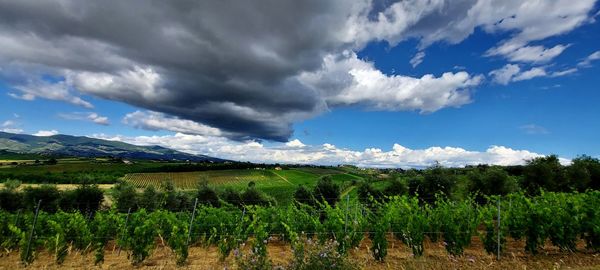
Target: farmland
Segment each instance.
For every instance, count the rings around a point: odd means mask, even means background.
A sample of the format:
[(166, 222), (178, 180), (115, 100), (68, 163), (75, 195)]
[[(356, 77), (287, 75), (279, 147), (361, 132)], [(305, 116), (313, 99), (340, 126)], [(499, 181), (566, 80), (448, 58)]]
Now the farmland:
[(232, 188), (236, 190), (241, 190), (247, 187), (251, 182), (254, 183), (256, 188), (275, 198), (278, 202), (285, 203), (290, 201), (297, 186), (302, 185), (309, 187), (313, 187), (319, 178), (326, 175), (330, 175), (333, 181), (342, 185), (350, 185), (353, 180), (358, 180), (363, 179), (357, 176), (348, 174), (343, 171), (333, 169), (297, 168), (285, 170), (262, 169), (223, 170), (207, 171), (183, 172), (139, 173), (133, 173), (125, 175), (122, 179), (138, 188), (145, 188), (149, 186), (158, 187), (165, 182), (172, 182), (176, 188), (186, 190), (196, 189), (199, 183), (206, 181), (208, 185), (218, 190), (222, 190), (226, 188)]

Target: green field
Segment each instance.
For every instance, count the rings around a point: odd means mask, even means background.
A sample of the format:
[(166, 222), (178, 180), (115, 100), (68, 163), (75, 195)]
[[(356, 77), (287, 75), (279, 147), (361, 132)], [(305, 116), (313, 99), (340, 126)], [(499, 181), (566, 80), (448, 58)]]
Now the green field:
[(290, 201), (296, 188), (300, 185), (309, 187), (313, 187), (319, 178), (325, 175), (330, 175), (334, 181), (343, 187), (349, 185), (354, 180), (360, 179), (360, 177), (347, 174), (343, 171), (332, 169), (308, 168), (295, 168), (287, 170), (261, 169), (223, 170), (207, 171), (183, 172), (137, 173), (126, 174), (122, 179), (128, 182), (139, 188), (144, 188), (151, 185), (157, 187), (166, 181), (172, 182), (176, 188), (185, 189), (195, 189), (201, 181), (207, 181), (209, 185), (218, 190), (222, 190), (229, 187), (238, 190), (242, 190), (247, 187), (250, 182), (254, 182), (256, 187), (271, 196), (275, 198), (278, 202), (283, 203)]

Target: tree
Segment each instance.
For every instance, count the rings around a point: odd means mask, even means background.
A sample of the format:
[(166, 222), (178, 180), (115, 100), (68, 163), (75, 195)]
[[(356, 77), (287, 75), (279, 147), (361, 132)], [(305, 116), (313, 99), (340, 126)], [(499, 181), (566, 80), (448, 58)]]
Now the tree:
[(476, 194), (475, 198), (478, 203), (482, 204), (486, 202), (485, 196), (494, 195), (504, 195), (517, 190), (517, 185), (513, 178), (512, 179), (502, 167), (492, 166), (494, 167), (482, 167), (474, 169), (468, 173), (469, 184), (468, 189), (471, 194)]
[(149, 185), (144, 190), (141, 195), (139, 199), (139, 207), (145, 209), (149, 211), (153, 211), (159, 208), (160, 206), (160, 200), (157, 199), (160, 198), (159, 194), (154, 187), (155, 186)]
[(163, 193), (161, 204), (163, 208), (171, 211), (175, 211), (179, 210), (180, 205), (177, 199), (177, 193), (176, 193), (174, 185), (172, 181), (166, 180), (168, 181), (164, 181), (161, 185), (161, 189), (163, 190), (162, 195)]
[(456, 185), (456, 176), (449, 171), (438, 164), (436, 164), (425, 171), (423, 180), (422, 185), (422, 193), (419, 193), (419, 195), (424, 201), (429, 202), (433, 202), (436, 195), (441, 195), (444, 197), (449, 197), (454, 189)]
[(574, 189), (580, 191), (584, 191), (589, 188), (597, 190), (600, 189), (600, 162), (598, 159), (583, 155), (572, 160), (571, 165), (567, 169), (567, 176), (569, 180), (570, 186)]
[(333, 182), (330, 176), (325, 176), (320, 178), (315, 187), (313, 192), (315, 199), (321, 201), (321, 202), (326, 201), (329, 205), (334, 206), (339, 199), (340, 189), (338, 185)]
[(559, 161), (558, 157), (555, 155), (550, 155), (548, 156), (535, 158), (527, 161), (524, 171), (523, 181), (522, 184), (525, 191), (531, 195), (538, 195), (541, 189), (549, 191), (568, 191), (569, 189), (568, 181), (566, 177), (562, 166)]
[(116, 209), (120, 212), (128, 212), (129, 208), (133, 211), (137, 210), (138, 206), (138, 196), (134, 186), (126, 182), (122, 181), (114, 185), (112, 192), (112, 196), (115, 202)]

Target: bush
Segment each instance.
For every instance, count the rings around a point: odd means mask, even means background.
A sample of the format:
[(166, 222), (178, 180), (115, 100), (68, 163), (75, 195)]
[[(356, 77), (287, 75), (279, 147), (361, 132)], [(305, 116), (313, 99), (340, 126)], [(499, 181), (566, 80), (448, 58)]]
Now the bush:
[(0, 209), (7, 211), (13, 212), (23, 208), (23, 194), (14, 190), (8, 189), (4, 189), (0, 190)]
[(198, 189), (196, 194), (196, 198), (198, 198), (198, 203), (215, 207), (219, 207), (220, 203), (218, 195), (214, 189), (208, 186), (207, 182), (204, 181), (199, 184)]
[(92, 185), (82, 184), (77, 189), (70, 191), (64, 192), (60, 203), (61, 209), (65, 211), (69, 211), (74, 210), (78, 211), (82, 213), (93, 213), (99, 210), (101, 204), (104, 198), (104, 194), (102, 190), (96, 185)]
[(399, 196), (406, 195), (408, 192), (408, 188), (404, 182), (403, 182), (399, 179), (392, 179), (386, 187), (383, 192), (385, 196)]
[(296, 190), (294, 193), (294, 199), (296, 202), (305, 204), (310, 205), (315, 205), (315, 199), (311, 191), (302, 185), (300, 185)]
[(339, 200), (340, 190), (339, 186), (332, 181), (331, 177), (327, 176), (323, 176), (318, 182), (314, 189), (313, 193), (316, 200), (323, 202), (327, 202), (329, 205), (334, 206), (337, 202)]
[(227, 187), (223, 192), (221, 196), (222, 199), (226, 202), (235, 206), (241, 206), (242, 204), (242, 200), (239, 192), (230, 187)]
[(266, 206), (272, 203), (273, 201), (265, 194), (259, 190), (253, 187), (249, 187), (242, 193), (241, 193), (240, 197), (244, 205), (259, 205)]
[(370, 184), (366, 182), (362, 182), (364, 183), (361, 183), (357, 190), (358, 197), (361, 203), (368, 204), (374, 201), (379, 201), (383, 200), (384, 195), (381, 191), (376, 189)]
[(53, 213), (58, 210), (61, 197), (61, 192), (53, 185), (43, 185), (37, 188), (29, 187), (24, 188), (23, 201), (24, 207), (32, 210), (36, 207), (39, 200), (43, 201), (41, 202), (40, 210), (47, 212)]

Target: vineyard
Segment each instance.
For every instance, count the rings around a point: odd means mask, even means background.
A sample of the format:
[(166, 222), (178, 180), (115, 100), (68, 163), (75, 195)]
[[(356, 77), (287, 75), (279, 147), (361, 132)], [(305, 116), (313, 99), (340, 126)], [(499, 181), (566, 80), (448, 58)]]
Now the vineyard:
[[(428, 254), (427, 243), (442, 243), (448, 255), (460, 258), (475, 239), (482, 243), (481, 249), (501, 259), (507, 255), (507, 242), (523, 242), (523, 252), (535, 256), (545, 250), (547, 242), (562, 253), (587, 252), (597, 253), (600, 249), (600, 191), (591, 191), (584, 193), (544, 193), (532, 198), (519, 193), (490, 199), (493, 203), (481, 206), (471, 200), (453, 201), (441, 199), (432, 205), (423, 205), (416, 198), (394, 197), (385, 201), (368, 204), (348, 203), (343, 200), (334, 207), (323, 205), (314, 208), (304, 205), (294, 204), (284, 207), (215, 208), (199, 206), (185, 212), (151, 211), (142, 210), (131, 213), (118, 213), (113, 210), (87, 214), (58, 212), (53, 214), (42, 212), (0, 212), (0, 243), (6, 252), (20, 254), (21, 263), (30, 264), (42, 250), (46, 249), (58, 265), (64, 261), (70, 252), (93, 253), (96, 265), (103, 262), (109, 243), (119, 252), (125, 252), (133, 265), (138, 265), (148, 258), (159, 244), (171, 250), (173, 260), (179, 265), (186, 265), (191, 246), (214, 247), (218, 252), (220, 261), (233, 255), (239, 267), (244, 269), (246, 259), (269, 267), (272, 262), (266, 246), (272, 242), (286, 243), (294, 250), (302, 250), (307, 244), (332, 245), (341, 259), (362, 244), (369, 243), (368, 250), (373, 260), (384, 262), (390, 252), (401, 247), (389, 243), (400, 243), (411, 251), (415, 260)], [(244, 246), (251, 247), (249, 253)]]
[(220, 186), (243, 187), (247, 186), (249, 182), (254, 182), (258, 185), (262, 186), (285, 185), (286, 183), (268, 171), (254, 170), (222, 170), (219, 171), (176, 172), (146, 173), (137, 173), (127, 174), (123, 179), (131, 183), (138, 188), (144, 188), (150, 186), (160, 186), (163, 182), (168, 181), (172, 182), (177, 188), (184, 189), (195, 189), (201, 181), (208, 181), (208, 184), (214, 186)]

